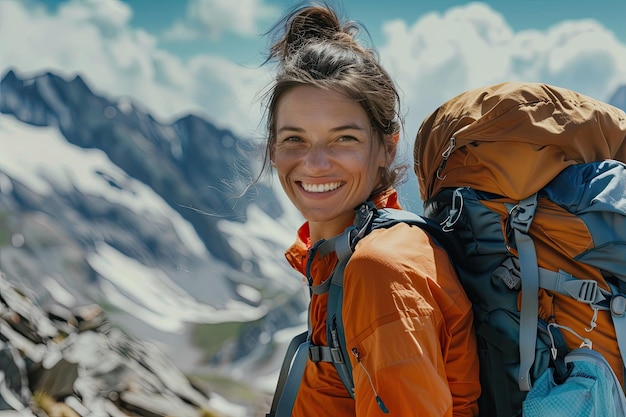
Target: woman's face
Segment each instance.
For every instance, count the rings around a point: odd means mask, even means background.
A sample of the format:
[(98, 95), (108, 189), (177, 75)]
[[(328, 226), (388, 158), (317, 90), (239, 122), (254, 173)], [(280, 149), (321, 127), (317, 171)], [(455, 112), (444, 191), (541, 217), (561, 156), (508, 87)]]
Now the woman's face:
[(367, 115), (361, 106), (340, 93), (307, 86), (298, 86), (287, 91), (279, 100), (276, 111), (276, 140), (271, 152), (272, 160), (283, 188), (294, 205), (308, 221), (313, 241), (338, 235), (354, 218), (354, 209), (368, 198), (380, 181), (380, 168), (388, 166), (387, 154), (376, 136)]

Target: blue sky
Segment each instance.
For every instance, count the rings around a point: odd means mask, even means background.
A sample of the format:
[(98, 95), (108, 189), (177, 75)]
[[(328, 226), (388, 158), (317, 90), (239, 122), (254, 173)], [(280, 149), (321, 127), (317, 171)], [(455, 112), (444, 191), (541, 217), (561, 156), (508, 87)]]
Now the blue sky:
[[(591, 2), (587, 0), (556, 0), (552, 1), (538, 0), (492, 0), (481, 2), (487, 4), (497, 13), (502, 15), (514, 31), (533, 29), (544, 30), (564, 20), (594, 19), (611, 31), (624, 43), (626, 43), (626, 2), (619, 0), (604, 0)], [(383, 39), (382, 24), (387, 21), (401, 19), (409, 23), (428, 13), (444, 13), (452, 7), (465, 5), (472, 2), (461, 0), (396, 0), (392, 1), (372, 0), (345, 0), (336, 2), (349, 18), (361, 21), (366, 25), (376, 44)], [(210, 41), (205, 39), (181, 45), (176, 42), (165, 42), (164, 46), (183, 55), (204, 50), (206, 52), (226, 54), (242, 62), (256, 61), (264, 45), (247, 36), (239, 36), (235, 33), (226, 30), (224, 34)], [(156, 8), (153, 0), (130, 0), (126, 2), (136, 11), (131, 22), (154, 33), (165, 32), (171, 28), (173, 20), (183, 21), (187, 12), (184, 1), (175, 0), (163, 1)], [(284, 11), (298, 1), (263, 1), (276, 11)], [(259, 19), (259, 33), (271, 24), (272, 19)], [(253, 2), (259, 6), (261, 2)]]
[[(260, 36), (286, 10), (297, 2), (282, 0), (0, 0), (0, 74), (12, 68), (25, 77), (50, 69), (68, 78), (80, 74), (97, 93), (142, 107), (165, 122), (192, 112), (206, 117), (217, 125), (247, 136), (263, 136), (260, 93), (272, 75), (267, 68), (259, 68), (268, 40)], [(346, 16), (362, 22), (368, 29), (385, 65), (400, 86), (406, 121), (405, 138), (412, 139), (421, 120), (440, 103), (467, 89), (508, 80), (539, 81), (574, 89), (602, 100), (608, 100), (618, 86), (626, 84), (626, 26), (621, 22), (626, 14), (626, 1), (543, 1), (537, 0), (468, 2), (455, 0), (384, 1), (380, 0), (334, 0)]]

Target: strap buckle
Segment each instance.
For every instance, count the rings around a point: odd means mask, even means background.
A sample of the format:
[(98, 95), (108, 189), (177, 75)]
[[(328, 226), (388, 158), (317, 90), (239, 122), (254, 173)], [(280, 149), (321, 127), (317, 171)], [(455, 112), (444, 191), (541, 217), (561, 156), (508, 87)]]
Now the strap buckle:
[(510, 217), (510, 225), (513, 229), (521, 232), (527, 234), (533, 221), (537, 205), (537, 192), (529, 197), (521, 201), (511, 209), (509, 213)]
[(309, 358), (312, 362), (324, 362), (337, 363), (341, 364), (345, 362), (339, 348), (333, 348), (326, 346), (310, 345), (308, 350), (308, 354)]
[(563, 289), (573, 298), (580, 302), (587, 304), (596, 304), (606, 299), (602, 294), (597, 282), (593, 280), (572, 279), (563, 283)]

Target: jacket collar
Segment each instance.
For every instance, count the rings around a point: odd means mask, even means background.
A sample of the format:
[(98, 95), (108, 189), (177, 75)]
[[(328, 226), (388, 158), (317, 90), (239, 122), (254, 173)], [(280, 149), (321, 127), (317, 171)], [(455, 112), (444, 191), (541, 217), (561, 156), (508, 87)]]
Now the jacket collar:
[[(293, 268), (305, 275), (306, 263), (308, 252), (315, 242), (311, 242), (308, 222), (305, 222), (298, 230), (296, 240), (287, 250), (285, 253), (286, 258)], [(372, 199), (377, 208), (388, 208), (401, 209), (398, 199), (398, 195), (396, 189), (389, 189), (376, 195)], [(349, 227), (351, 223), (344, 226)]]

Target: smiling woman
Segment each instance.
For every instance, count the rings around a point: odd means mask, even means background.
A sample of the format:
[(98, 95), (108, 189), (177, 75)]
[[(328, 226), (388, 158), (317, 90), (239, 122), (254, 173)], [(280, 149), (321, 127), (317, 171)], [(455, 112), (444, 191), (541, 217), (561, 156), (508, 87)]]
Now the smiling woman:
[(363, 108), (340, 92), (308, 86), (299, 86), (285, 92), (277, 107), (277, 136), (271, 152), (273, 162), (284, 190), (293, 203), (308, 221), (312, 241), (327, 239), (341, 232), (354, 219), (354, 208), (367, 199), (381, 181), (379, 171), (387, 168), (394, 155), (395, 145), (394, 136), (386, 136), (388, 152), (384, 152)]
[[(307, 277), (311, 290), (307, 361), (294, 399), (279, 401), (277, 416), (374, 416), (387, 413), (393, 416), (471, 416), (476, 414), (479, 389), (475, 339), (473, 335), (471, 306), (457, 279), (447, 255), (421, 228), (402, 224), (372, 231), (360, 240), (343, 271), (343, 326), (341, 332), (329, 312), (336, 311), (326, 284), (339, 263), (337, 253), (318, 248), (326, 242), (331, 242), (355, 222), (356, 210), (373, 206), (373, 217), (383, 208), (400, 209), (395, 187), (402, 169), (392, 167), (400, 131), (399, 98), (395, 84), (378, 60), (375, 50), (362, 47), (357, 41), (358, 26), (350, 22), (341, 22), (336, 13), (328, 6), (305, 6), (291, 13), (277, 25), (277, 30), (284, 28), (271, 50), (269, 60), (278, 60), (278, 72), (267, 97), (267, 140), (264, 170), (274, 169), (286, 194), (306, 220), (298, 231), (296, 242), (285, 253), (293, 268)], [(339, 371), (349, 360), (352, 371)], [(335, 352), (353, 352), (350, 358)]]

